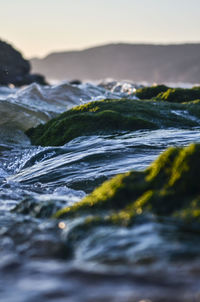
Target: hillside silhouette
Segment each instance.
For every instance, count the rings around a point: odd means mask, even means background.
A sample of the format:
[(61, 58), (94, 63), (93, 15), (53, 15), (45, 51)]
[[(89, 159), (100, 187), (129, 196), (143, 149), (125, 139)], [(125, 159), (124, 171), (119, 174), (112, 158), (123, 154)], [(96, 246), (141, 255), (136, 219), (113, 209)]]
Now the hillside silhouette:
[(42, 59), (34, 58), (31, 61), (34, 72), (38, 72), (44, 74), (48, 79), (67, 80), (77, 79), (84, 80), (98, 80), (108, 78), (119, 79), (125, 79), (138, 82), (144, 81), (161, 83), (166, 82), (177, 82), (200, 83), (200, 43), (198, 44), (157, 45), (145, 44), (110, 44), (91, 48), (80, 51), (69, 51), (52, 53)]

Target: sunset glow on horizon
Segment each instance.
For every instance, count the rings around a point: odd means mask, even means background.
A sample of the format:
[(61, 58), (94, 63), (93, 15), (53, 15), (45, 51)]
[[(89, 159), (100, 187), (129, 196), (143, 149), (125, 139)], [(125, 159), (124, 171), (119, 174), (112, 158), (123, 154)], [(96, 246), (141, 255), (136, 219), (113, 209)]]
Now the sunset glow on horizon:
[(171, 43), (200, 42), (200, 20), (199, 16), (200, 6), (200, 0), (166, 0), (162, 1), (156, 0), (78, 0), (45, 0), (41, 1), (37, 0), (14, 0), (0, 1), (1, 14), (0, 19), (0, 38), (12, 44), (20, 50), (28, 58), (35, 56), (43, 56), (54, 51), (75, 50), (108, 43), (126, 42), (131, 43)]

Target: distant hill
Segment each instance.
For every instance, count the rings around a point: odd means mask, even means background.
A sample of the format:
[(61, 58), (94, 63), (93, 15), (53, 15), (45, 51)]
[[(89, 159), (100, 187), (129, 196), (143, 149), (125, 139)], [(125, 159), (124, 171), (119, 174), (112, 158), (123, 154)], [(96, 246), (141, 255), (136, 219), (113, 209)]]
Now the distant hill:
[(200, 83), (200, 43), (198, 44), (157, 45), (137, 44), (111, 44), (87, 49), (80, 51), (71, 51), (52, 53), (42, 59), (35, 58), (31, 60), (33, 72), (38, 72), (44, 74), (48, 79), (67, 80), (77, 79), (84, 80), (98, 80), (107, 78), (120, 79), (125, 79), (137, 82), (145, 81), (161, 83), (166, 82), (177, 82)]

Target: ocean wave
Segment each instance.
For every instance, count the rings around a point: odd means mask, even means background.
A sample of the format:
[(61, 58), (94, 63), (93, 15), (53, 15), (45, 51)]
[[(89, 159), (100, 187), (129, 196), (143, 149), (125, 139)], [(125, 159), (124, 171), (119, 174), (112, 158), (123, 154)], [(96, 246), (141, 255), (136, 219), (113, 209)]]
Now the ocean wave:
[[(16, 130), (26, 131), (28, 129), (42, 123), (45, 123), (59, 114), (77, 105), (91, 101), (100, 100), (106, 98), (120, 98), (126, 96), (122, 90), (117, 93), (110, 91), (103, 87), (94, 84), (86, 83), (79, 85), (72, 85), (67, 82), (63, 82), (63, 83), (51, 86), (41, 86), (35, 83), (23, 88), (18, 88), (0, 87), (0, 119), (1, 141), (6, 142), (11, 140), (16, 140)], [(131, 96), (127, 94), (127, 97), (135, 97)]]
[[(57, 114), (67, 110), (74, 106), (91, 101), (106, 98), (120, 98), (122, 97), (121, 93), (113, 93), (109, 91), (102, 87), (87, 83), (75, 86), (66, 82), (58, 85), (48, 86), (41, 86), (35, 83), (21, 89), (13, 89), (5, 87), (0, 87), (0, 96), (1, 116), (4, 117), (3, 122), (1, 119), (1, 124), (6, 124), (6, 115), (7, 117), (7, 121), (11, 122), (18, 118), (15, 116), (24, 111), (24, 118), (33, 116), (34, 120), (31, 122), (31, 126), (41, 122), (46, 122), (46, 120), (51, 118)], [(23, 129), (30, 127), (26, 120), (23, 124), (24, 124)], [(20, 120), (22, 116), (19, 116)]]

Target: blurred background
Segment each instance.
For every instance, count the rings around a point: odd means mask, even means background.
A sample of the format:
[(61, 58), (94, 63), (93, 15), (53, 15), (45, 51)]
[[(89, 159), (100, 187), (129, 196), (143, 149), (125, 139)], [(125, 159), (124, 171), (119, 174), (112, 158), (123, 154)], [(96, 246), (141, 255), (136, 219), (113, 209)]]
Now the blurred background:
[(155, 0), (95, 0), (74, 0), (45, 0), (41, 1), (9, 0), (0, 3), (0, 38), (12, 44), (23, 53), (24, 57), (30, 59), (33, 72), (44, 74), (49, 81), (62, 80), (71, 80), (77, 78), (81, 80), (100, 80), (106, 78), (120, 80), (124, 79), (136, 82), (161, 83), (174, 83), (178, 82), (191, 83), (200, 83), (200, 20), (199, 16), (200, 4), (199, 0), (167, 0), (163, 1)]

